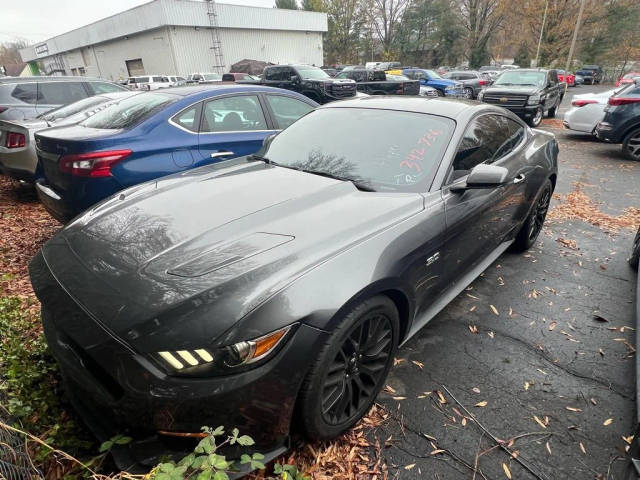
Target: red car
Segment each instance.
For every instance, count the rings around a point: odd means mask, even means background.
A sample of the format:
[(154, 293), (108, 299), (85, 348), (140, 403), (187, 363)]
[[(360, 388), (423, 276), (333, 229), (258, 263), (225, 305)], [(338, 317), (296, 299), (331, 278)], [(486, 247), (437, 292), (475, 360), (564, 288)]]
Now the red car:
[(575, 86), (575, 75), (570, 73), (565, 72), (565, 70), (557, 70), (557, 74), (559, 82), (565, 83), (568, 85), (567, 86), (571, 87)]
[(259, 80), (258, 78), (252, 75), (245, 73), (236, 73), (232, 72), (223, 74), (222, 79), (223, 82), (234, 82), (238, 81), (249, 82), (258, 82)]
[(634, 82), (634, 78), (636, 77), (640, 77), (640, 72), (629, 72), (618, 79), (615, 85), (617, 87), (627, 84), (631, 84)]

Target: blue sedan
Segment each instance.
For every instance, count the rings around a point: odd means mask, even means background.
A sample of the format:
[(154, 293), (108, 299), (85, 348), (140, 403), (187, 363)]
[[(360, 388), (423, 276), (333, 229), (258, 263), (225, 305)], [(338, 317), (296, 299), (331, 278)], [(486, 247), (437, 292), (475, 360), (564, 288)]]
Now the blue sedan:
[(215, 162), (254, 153), (260, 149), (266, 137), (283, 129), (316, 107), (316, 103), (304, 96), (287, 90), (253, 85), (226, 85), (186, 87), (142, 93), (126, 99), (96, 114), (78, 125), (52, 128), (36, 134), (38, 165), (36, 186), (39, 198), (49, 213), (60, 221), (65, 222), (100, 201), (125, 188), (163, 176)]
[(437, 90), (439, 96), (462, 96), (464, 92), (462, 83), (443, 78), (433, 70), (414, 68), (402, 69), (403, 75), (415, 80), (419, 80), (421, 85), (433, 87)]

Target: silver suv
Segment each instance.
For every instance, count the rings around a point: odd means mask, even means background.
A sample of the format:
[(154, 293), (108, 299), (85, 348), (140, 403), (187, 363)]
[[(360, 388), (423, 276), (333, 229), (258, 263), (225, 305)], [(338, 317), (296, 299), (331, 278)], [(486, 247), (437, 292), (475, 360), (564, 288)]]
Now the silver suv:
[(0, 120), (28, 120), (55, 108), (72, 103), (93, 95), (123, 91), (128, 91), (125, 87), (112, 82), (95, 78), (66, 76), (64, 77), (6, 77), (0, 78)]

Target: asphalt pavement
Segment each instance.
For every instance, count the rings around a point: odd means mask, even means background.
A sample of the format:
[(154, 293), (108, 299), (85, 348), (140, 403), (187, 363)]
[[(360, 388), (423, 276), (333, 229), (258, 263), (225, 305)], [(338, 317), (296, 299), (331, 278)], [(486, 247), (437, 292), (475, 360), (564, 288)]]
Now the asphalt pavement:
[[(614, 229), (628, 217), (627, 207), (640, 207), (640, 164), (623, 159), (619, 146), (602, 144), (586, 135), (572, 134), (561, 126), (562, 114), (569, 108), (572, 94), (609, 89), (598, 85), (568, 89), (556, 120), (546, 120), (542, 127), (556, 134), (560, 145), (558, 182), (551, 210), (553, 214), (535, 246), (526, 254), (506, 253), (398, 352), (396, 363), (378, 400), (391, 414), (391, 419), (377, 431), (390, 476), (405, 479), (620, 479), (626, 466), (622, 458), (635, 426), (634, 308), (636, 279), (626, 262), (634, 233), (631, 228)], [(580, 195), (573, 208), (586, 210), (585, 220), (573, 219), (567, 206), (567, 194)]]

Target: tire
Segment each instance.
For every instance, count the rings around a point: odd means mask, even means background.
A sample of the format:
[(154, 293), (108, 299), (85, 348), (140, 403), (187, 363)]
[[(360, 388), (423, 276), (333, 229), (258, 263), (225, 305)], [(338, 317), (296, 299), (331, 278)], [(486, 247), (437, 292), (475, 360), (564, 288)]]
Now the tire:
[[(350, 428), (369, 410), (384, 383), (396, 352), (399, 339), (399, 315), (394, 303), (388, 297), (380, 295), (363, 301), (346, 314), (339, 325), (322, 348), (317, 359), (307, 374), (300, 391), (297, 407), (297, 420), (304, 434), (311, 440), (324, 440), (333, 438)], [(366, 338), (362, 342), (363, 334)]]
[(442, 90), (436, 89), (438, 96), (438, 97), (442, 97), (446, 96), (444, 94), (444, 92), (440, 91)]
[(553, 187), (550, 179), (547, 179), (536, 197), (533, 208), (516, 236), (513, 246), (514, 251), (524, 252), (534, 245), (541, 230), (549, 208)]
[(464, 90), (463, 97), (467, 99), (473, 99), (474, 97), (473, 89), (466, 87), (468, 88), (464, 88)]
[(631, 256), (629, 259), (629, 263), (631, 267), (637, 270), (639, 266), (640, 260), (640, 227), (634, 240)]
[(622, 144), (622, 151), (625, 157), (631, 160), (640, 161), (640, 128), (636, 128), (630, 132), (625, 137)]
[(527, 121), (528, 125), (534, 128), (538, 127), (540, 124), (544, 115), (544, 113), (542, 107), (538, 107), (536, 111), (536, 115), (528, 120)]

